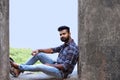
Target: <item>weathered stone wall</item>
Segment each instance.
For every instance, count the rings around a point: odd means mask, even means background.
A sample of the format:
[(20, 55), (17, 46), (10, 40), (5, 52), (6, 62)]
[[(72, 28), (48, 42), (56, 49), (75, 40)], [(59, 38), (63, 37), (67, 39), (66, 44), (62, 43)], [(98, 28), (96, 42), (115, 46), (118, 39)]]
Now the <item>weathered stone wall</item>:
[(79, 6), (79, 46), (80, 52), (79, 61), (79, 75), (81, 79), (82, 80), (120, 80), (120, 0), (78, 0)]
[(9, 80), (9, 65), (7, 64), (9, 64), (8, 60), (9, 52), (9, 0), (0, 0), (0, 80)]

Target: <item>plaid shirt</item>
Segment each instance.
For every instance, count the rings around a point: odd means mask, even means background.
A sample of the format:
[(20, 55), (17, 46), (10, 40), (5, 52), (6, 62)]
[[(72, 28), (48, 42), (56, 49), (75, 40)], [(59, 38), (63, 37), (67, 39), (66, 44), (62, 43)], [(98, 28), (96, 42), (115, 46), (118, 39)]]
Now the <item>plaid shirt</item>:
[(58, 65), (59, 64), (62, 64), (65, 70), (63, 70), (63, 73), (67, 74), (67, 75), (72, 73), (73, 70), (75, 66), (77, 61), (78, 61), (78, 56), (79, 52), (78, 51), (78, 47), (75, 43), (73, 39), (72, 38), (69, 42), (58, 47), (54, 48), (52, 48), (54, 53), (57, 52), (59, 53), (57, 60)]

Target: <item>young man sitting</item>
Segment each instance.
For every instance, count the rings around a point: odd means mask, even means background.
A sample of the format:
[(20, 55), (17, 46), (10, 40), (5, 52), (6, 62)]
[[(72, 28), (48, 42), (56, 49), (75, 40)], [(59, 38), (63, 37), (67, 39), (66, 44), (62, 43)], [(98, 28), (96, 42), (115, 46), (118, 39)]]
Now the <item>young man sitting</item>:
[[(71, 74), (78, 60), (78, 56), (79, 52), (78, 51), (78, 47), (74, 41), (71, 37), (70, 28), (66, 26), (60, 26), (58, 29), (60, 36), (61, 41), (64, 42), (63, 44), (59, 46), (54, 48), (42, 49), (38, 49), (33, 51), (32, 54), (33, 55), (25, 64), (21, 64), (19, 65), (12, 61), (10, 61), (11, 66), (15, 68), (16, 69), (12, 72), (14, 73), (16, 77), (19, 76), (20, 73), (24, 71), (41, 71), (49, 75), (56, 77), (58, 79), (68, 78), (66, 77), (70, 74)], [(58, 61), (54, 61), (51, 59), (46, 55), (44, 54), (51, 54), (54, 53), (59, 53), (57, 60)], [(38, 61), (38, 60), (43, 64), (38, 64), (34, 65), (32, 65)]]

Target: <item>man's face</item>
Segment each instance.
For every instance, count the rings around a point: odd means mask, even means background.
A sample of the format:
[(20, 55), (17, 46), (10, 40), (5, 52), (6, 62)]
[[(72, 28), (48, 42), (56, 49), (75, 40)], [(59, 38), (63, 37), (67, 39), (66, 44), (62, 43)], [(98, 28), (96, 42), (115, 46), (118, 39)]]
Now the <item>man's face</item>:
[(70, 37), (70, 33), (67, 33), (69, 32), (65, 29), (61, 31), (60, 32), (60, 38), (62, 42), (68, 42)]

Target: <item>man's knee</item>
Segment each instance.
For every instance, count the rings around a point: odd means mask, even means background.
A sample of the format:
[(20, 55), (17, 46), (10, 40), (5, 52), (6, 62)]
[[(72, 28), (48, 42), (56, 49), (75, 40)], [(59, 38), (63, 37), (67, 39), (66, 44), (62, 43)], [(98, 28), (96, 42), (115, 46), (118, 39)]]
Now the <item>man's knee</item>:
[(39, 58), (39, 59), (44, 57), (45, 55), (45, 53), (39, 53), (35, 56), (38, 58)]

